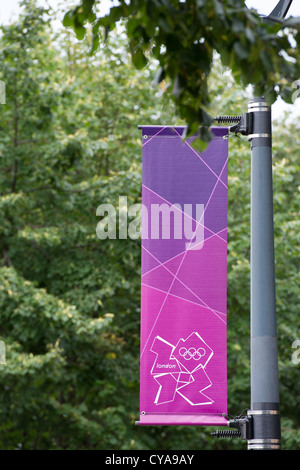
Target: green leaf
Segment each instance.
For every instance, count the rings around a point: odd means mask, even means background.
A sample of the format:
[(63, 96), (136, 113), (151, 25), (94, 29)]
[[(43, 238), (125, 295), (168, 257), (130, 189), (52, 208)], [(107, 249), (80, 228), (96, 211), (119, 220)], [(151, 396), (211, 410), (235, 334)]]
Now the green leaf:
[(248, 59), (249, 55), (250, 52), (248, 48), (244, 46), (241, 42), (235, 42), (234, 45), (234, 50), (238, 56), (239, 58), (244, 59)]
[(65, 27), (73, 27), (74, 25), (75, 16), (73, 11), (69, 11), (64, 15), (63, 22), (62, 22)]
[(77, 39), (82, 40), (85, 36), (86, 32), (86, 28), (82, 25), (77, 25), (75, 28), (75, 32)]
[(139, 70), (143, 68), (147, 65), (148, 62), (142, 50), (143, 49), (138, 48), (135, 52), (132, 53), (132, 60), (135, 67)]

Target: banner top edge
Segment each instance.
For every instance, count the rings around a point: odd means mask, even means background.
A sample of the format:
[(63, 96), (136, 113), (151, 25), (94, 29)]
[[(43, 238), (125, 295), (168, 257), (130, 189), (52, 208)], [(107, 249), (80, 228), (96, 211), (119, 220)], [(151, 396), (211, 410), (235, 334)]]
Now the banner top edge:
[[(161, 136), (166, 135), (171, 135), (178, 136), (178, 134), (182, 135), (187, 126), (157, 125), (139, 125), (138, 128), (142, 130), (143, 135), (153, 136), (157, 134), (157, 135)], [(213, 126), (209, 128), (215, 136), (223, 136), (228, 134), (228, 126)]]

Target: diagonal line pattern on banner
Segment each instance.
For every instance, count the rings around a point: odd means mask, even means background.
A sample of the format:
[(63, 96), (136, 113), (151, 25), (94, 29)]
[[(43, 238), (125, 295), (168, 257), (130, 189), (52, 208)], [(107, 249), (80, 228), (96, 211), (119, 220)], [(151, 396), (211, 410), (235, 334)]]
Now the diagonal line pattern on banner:
[[(203, 224), (198, 221), (188, 214), (181, 210), (169, 201), (162, 196), (151, 189), (144, 184), (142, 184), (143, 187), (151, 192), (163, 200), (175, 209), (182, 213), (185, 216), (191, 219), (195, 222), (202, 226), (202, 227), (210, 232), (214, 235), (218, 236), (222, 241), (226, 243), (226, 242), (223, 238), (218, 235), (219, 232), (216, 233)], [(203, 218), (199, 219), (202, 220), (202, 219)]]
[[(200, 306), (203, 308), (207, 308), (210, 310), (212, 310), (208, 307), (205, 307), (207, 306), (201, 304), (177, 295), (172, 293), (169, 293), (169, 296), (171, 296), (187, 302), (191, 303), (195, 305)], [(142, 282), (141, 285), (142, 285), (149, 288), (156, 290), (163, 293), (167, 294), (168, 292), (164, 290), (158, 288), (147, 284)]]
[[(153, 325), (146, 341), (140, 357), (142, 357), (147, 345), (153, 330), (156, 324), (167, 299), (176, 277), (181, 267), (186, 255), (189, 248), (189, 247), (188, 247), (184, 254), (179, 266), (173, 278), (173, 280), (170, 286), (163, 302), (157, 315)], [(207, 203), (200, 220), (197, 225), (196, 230), (197, 231), (199, 224), (200, 224), (206, 210), (213, 195), (219, 181), (221, 181), (220, 178), (228, 161), (228, 157), (227, 157), (219, 176), (215, 184)], [(189, 246), (190, 246), (191, 242), (190, 241)]]
[(183, 214), (190, 219), (191, 219), (195, 222), (197, 222), (197, 220), (195, 219), (190, 215), (186, 213), (180, 209), (161, 195), (156, 192), (147, 186), (143, 183), (142, 182), (142, 186), (146, 189), (154, 194), (167, 203), (175, 209)]
[(167, 126), (166, 126), (162, 128), (154, 135), (148, 140), (145, 142), (144, 143), (142, 146), (143, 147), (148, 143), (154, 138), (158, 135), (165, 129), (166, 129)]
[[(220, 176), (217, 175), (208, 164), (204, 161), (196, 150), (186, 141), (185, 142), (185, 143), (193, 152), (202, 162), (214, 175), (225, 187), (227, 189), (228, 189), (227, 185), (220, 179), (223, 169), (221, 172)], [(178, 132), (177, 132), (175, 128), (173, 128), (176, 133), (177, 133), (180, 138), (182, 138)]]
[[(170, 261), (182, 255), (186, 250), (184, 250), (181, 252), (163, 262), (155, 258), (155, 256), (148, 250), (143, 246), (141, 247), (146, 250), (152, 257), (160, 263), (160, 264), (152, 268), (148, 271), (142, 274), (141, 277), (145, 276), (146, 275), (155, 270), (161, 266), (163, 266)], [(226, 230), (227, 232), (227, 227), (225, 227), (225, 228), (214, 234), (208, 237), (204, 240), (206, 242), (210, 239), (217, 235)], [(226, 244), (227, 242), (222, 237), (218, 237), (221, 238)], [(204, 243), (202, 241), (198, 243), (200, 244)], [(195, 245), (193, 246), (195, 247), (199, 244)]]
[[(160, 266), (162, 266), (180, 283), (198, 299), (202, 304), (203, 308), (207, 308), (208, 309), (213, 313), (222, 321), (225, 323), (227, 322), (223, 320), (223, 319), (218, 316), (221, 315), (225, 315), (226, 318), (226, 313), (217, 311), (208, 305), (207, 306), (206, 302), (202, 299), (194, 292), (182, 281), (177, 276), (176, 277), (177, 273), (175, 275), (163, 264), (150, 252), (144, 247), (143, 247), (154, 259), (160, 263)], [(171, 295), (176, 296), (173, 294), (169, 293), (169, 295)], [(164, 291), (160, 291), (166, 293), (168, 293)], [(187, 301), (189, 300), (187, 299), (183, 299)], [(153, 286), (149, 286), (147, 287), (151, 287)], [(159, 290), (161, 289), (156, 289)], [(191, 302), (194, 303), (196, 302)], [(196, 304), (199, 305), (201, 304)]]

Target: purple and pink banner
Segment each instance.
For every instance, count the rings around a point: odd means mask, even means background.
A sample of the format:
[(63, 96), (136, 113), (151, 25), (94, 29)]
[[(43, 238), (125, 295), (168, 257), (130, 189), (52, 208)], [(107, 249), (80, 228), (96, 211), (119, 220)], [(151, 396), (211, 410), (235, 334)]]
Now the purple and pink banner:
[(227, 128), (221, 127), (212, 128), (213, 138), (205, 151), (200, 154), (192, 146), (192, 139), (182, 140), (184, 127), (142, 126), (143, 151), (142, 226), (141, 322), (140, 393), (140, 425), (227, 425), (227, 346), (226, 319), (227, 293), (227, 209), (228, 151)]

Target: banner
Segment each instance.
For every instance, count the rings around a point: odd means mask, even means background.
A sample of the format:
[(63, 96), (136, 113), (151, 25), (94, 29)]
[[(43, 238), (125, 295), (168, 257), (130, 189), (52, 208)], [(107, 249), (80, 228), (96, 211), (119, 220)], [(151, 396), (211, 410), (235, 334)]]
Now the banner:
[(192, 139), (182, 141), (183, 127), (142, 126), (143, 149), (141, 307), (140, 404), (140, 425), (227, 425), (227, 384), (226, 315), (227, 293), (227, 208), (228, 140), (224, 138), (229, 129), (222, 127), (212, 128), (214, 137), (204, 152), (200, 154), (192, 146)]

